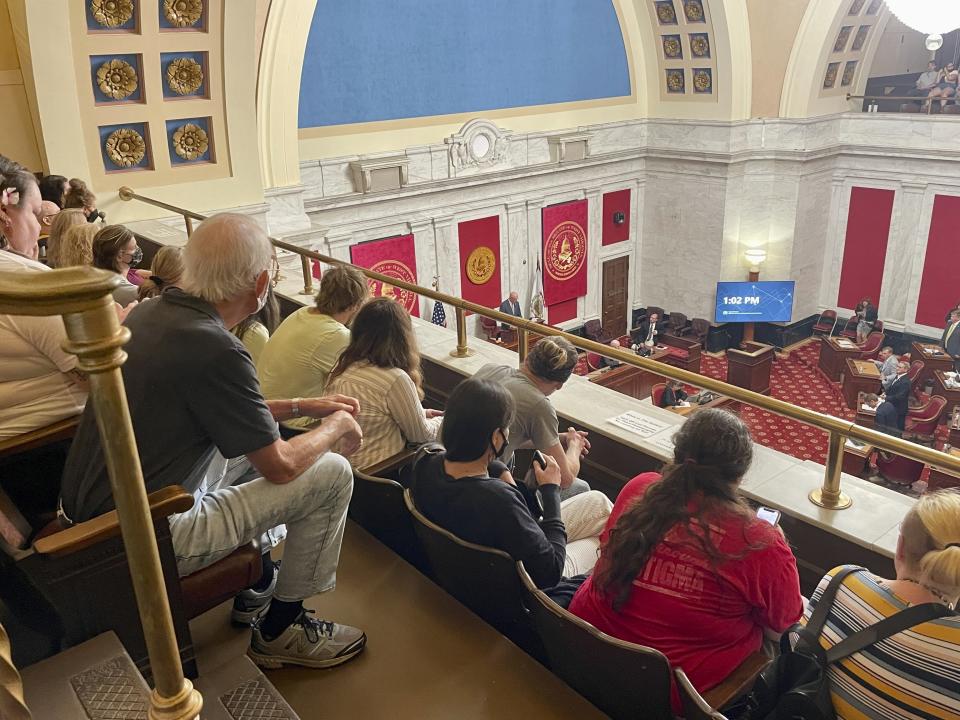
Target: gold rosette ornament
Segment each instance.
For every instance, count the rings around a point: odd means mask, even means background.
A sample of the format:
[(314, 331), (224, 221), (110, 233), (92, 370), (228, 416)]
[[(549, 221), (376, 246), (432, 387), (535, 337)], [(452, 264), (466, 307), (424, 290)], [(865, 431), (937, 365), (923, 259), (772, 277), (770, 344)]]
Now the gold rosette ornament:
[(91, 0), (90, 5), (90, 11), (93, 18), (99, 25), (109, 28), (119, 27), (128, 22), (133, 16), (134, 8), (132, 0)]
[(490, 248), (483, 246), (478, 246), (469, 254), (466, 264), (466, 268), (468, 279), (473, 283), (477, 285), (482, 285), (489, 281), (493, 276), (496, 266), (496, 258), (493, 252)]
[(98, 87), (103, 94), (115, 100), (122, 100), (130, 96), (137, 90), (138, 82), (136, 70), (126, 61), (118, 59), (114, 59), (101, 64), (96, 73)]
[(184, 28), (193, 26), (202, 18), (203, 6), (202, 0), (164, 0), (163, 6), (164, 14), (169, 23), (175, 27)]
[(207, 133), (199, 125), (188, 123), (176, 129), (173, 135), (172, 141), (174, 150), (178, 156), (186, 160), (194, 160), (202, 156), (207, 150), (209, 146)]
[(120, 168), (128, 168), (138, 165), (143, 159), (146, 152), (145, 140), (137, 131), (130, 128), (121, 128), (111, 133), (107, 138), (104, 146), (107, 155), (113, 164)]
[(167, 84), (171, 91), (179, 95), (187, 95), (197, 91), (202, 84), (204, 76), (201, 64), (188, 57), (175, 58), (168, 66), (166, 72)]

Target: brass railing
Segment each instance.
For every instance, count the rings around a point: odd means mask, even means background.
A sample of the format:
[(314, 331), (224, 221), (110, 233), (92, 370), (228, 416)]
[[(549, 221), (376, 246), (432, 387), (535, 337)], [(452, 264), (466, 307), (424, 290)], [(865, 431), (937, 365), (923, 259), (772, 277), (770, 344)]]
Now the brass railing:
[[(68, 338), (63, 348), (78, 356), (78, 369), (89, 376), (90, 400), (94, 406), (124, 544), (129, 561), (133, 586), (156, 688), (151, 692), (149, 717), (153, 720), (191, 720), (198, 718), (203, 700), (183, 674), (151, 516), (120, 369), (127, 357), (122, 348), (129, 338), (130, 331), (119, 323), (111, 293), (121, 282), (117, 274), (88, 267), (77, 267), (43, 273), (20, 273), (0, 272), (0, 313), (37, 316), (62, 315)], [(8, 711), (0, 705), (0, 717), (20, 717), (15, 708)]]
[[(301, 256), (305, 293), (313, 293), (312, 275), (308, 258), (330, 264), (356, 267), (369, 278), (390, 284), (451, 306), (455, 309), (457, 342), (450, 355), (463, 356), (470, 354), (465, 313), (470, 312), (516, 327), (519, 331), (518, 346), (520, 362), (525, 359), (530, 334), (563, 337), (582, 350), (603, 355), (675, 380), (727, 396), (735, 400), (808, 425), (829, 434), (828, 452), (823, 485), (809, 494), (809, 499), (818, 506), (831, 509), (844, 509), (851, 505), (851, 499), (841, 491), (840, 483), (845, 438), (851, 438), (871, 445), (876, 448), (951, 471), (960, 473), (960, 458), (831, 416), (820, 413), (692, 372), (639, 356), (631, 352), (579, 337), (546, 325), (518, 318), (487, 307), (356, 266), (350, 263), (271, 238), (275, 247)], [(124, 187), (118, 192), (123, 200), (136, 200), (180, 214), (187, 223), (188, 236), (191, 231), (190, 220), (204, 221), (205, 216), (139, 195), (129, 188)]]

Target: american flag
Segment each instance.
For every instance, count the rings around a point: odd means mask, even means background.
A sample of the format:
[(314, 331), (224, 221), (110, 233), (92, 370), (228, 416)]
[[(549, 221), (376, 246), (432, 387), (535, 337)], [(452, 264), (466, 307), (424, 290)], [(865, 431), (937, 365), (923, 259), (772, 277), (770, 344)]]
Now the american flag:
[(432, 316), (432, 323), (446, 328), (447, 324), (445, 310), (442, 303), (439, 301), (435, 301)]

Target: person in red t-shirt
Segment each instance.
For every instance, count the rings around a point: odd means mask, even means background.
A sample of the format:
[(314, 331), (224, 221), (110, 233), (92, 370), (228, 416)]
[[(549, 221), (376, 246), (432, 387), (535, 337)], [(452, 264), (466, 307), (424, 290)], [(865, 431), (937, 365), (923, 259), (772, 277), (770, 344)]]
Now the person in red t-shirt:
[(568, 610), (611, 636), (660, 650), (674, 667), (682, 668), (699, 692), (708, 692), (762, 645), (765, 631), (779, 635), (802, 617), (803, 605), (795, 559), (781, 531), (756, 517), (738, 493), (739, 484), (752, 460), (752, 440), (740, 418), (723, 410), (705, 409), (693, 414), (675, 435), (674, 462), (658, 473), (644, 473), (634, 478), (621, 490), (601, 538), (601, 554), (593, 574), (577, 591)]

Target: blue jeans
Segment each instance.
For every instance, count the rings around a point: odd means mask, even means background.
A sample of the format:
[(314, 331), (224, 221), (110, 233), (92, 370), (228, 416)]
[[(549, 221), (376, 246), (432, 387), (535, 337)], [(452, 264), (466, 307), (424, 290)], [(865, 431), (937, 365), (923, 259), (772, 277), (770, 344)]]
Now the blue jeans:
[(298, 601), (334, 588), (345, 523), (353, 486), (353, 474), (348, 461), (340, 455), (328, 452), (317, 459), (312, 466), (290, 483), (279, 485), (262, 478), (244, 457), (227, 461), (217, 453), (207, 467), (197, 492), (193, 509), (169, 517), (173, 544), (180, 576), (188, 575), (225, 557), (241, 546), (285, 524), (287, 532), (283, 561), (274, 596), (282, 601)]

